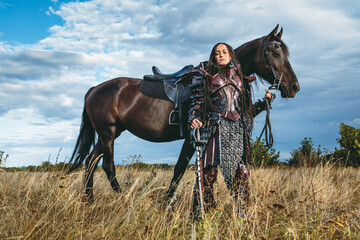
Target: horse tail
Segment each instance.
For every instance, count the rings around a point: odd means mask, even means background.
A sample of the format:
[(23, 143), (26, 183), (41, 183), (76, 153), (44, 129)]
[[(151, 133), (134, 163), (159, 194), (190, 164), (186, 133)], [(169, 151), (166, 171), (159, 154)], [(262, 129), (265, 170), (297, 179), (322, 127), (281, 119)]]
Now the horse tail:
[[(70, 159), (69, 164), (73, 163), (72, 164), (69, 169), (68, 172), (69, 173), (73, 171), (82, 165), (83, 162), (89, 153), (91, 146), (94, 146), (95, 140), (95, 130), (90, 120), (86, 110), (85, 105), (84, 106), (84, 107), (82, 115), (82, 120), (81, 124), (80, 131), (75, 147), (75, 148)], [(91, 88), (87, 93), (85, 96), (86, 99), (86, 97), (90, 92), (93, 88)]]

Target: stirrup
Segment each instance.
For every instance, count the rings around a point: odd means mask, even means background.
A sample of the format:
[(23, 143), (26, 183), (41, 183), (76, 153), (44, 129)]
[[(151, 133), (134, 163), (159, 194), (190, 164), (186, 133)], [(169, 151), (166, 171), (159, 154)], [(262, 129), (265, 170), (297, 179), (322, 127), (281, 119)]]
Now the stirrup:
[(169, 125), (180, 125), (179, 116), (179, 111), (175, 109), (171, 111), (169, 115)]

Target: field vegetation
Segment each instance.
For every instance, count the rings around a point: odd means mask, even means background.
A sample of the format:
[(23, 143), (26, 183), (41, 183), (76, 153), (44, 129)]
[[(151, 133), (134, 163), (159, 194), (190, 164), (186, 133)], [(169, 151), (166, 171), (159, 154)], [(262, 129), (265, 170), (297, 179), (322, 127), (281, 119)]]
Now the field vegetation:
[(252, 160), (250, 184), (251, 195), (247, 219), (240, 216), (220, 174), (215, 187), (215, 198), (217, 202), (217, 208), (198, 221), (192, 221), (189, 216), (192, 208), (192, 199), (195, 176), (195, 167), (191, 164), (180, 183), (173, 201), (170, 205), (164, 203), (165, 194), (173, 173), (173, 166), (165, 164), (152, 165), (143, 163), (141, 155), (129, 156), (121, 166), (117, 166), (117, 178), (121, 186), (122, 193), (113, 192), (102, 168), (97, 168), (94, 180), (95, 202), (90, 204), (82, 201), (84, 170), (65, 175), (67, 163), (58, 163), (58, 156), (54, 165), (49, 161), (43, 163), (39, 166), (29, 166), (21, 168), (1, 168), (9, 156), (0, 150), (0, 239), (360, 239), (360, 130), (341, 123), (340, 128), (339, 148), (331, 154), (327, 149), (315, 148), (311, 138), (304, 138), (300, 143), (300, 147), (292, 151), (290, 159), (286, 162), (279, 163), (279, 152), (272, 148), (267, 150), (263, 141), (252, 143)]
[(117, 177), (122, 187), (122, 193), (113, 192), (105, 175), (101, 169), (96, 170), (94, 187), (95, 201), (92, 205), (80, 201), (83, 190), (83, 171), (75, 172), (65, 177), (62, 171), (40, 172), (20, 171), (14, 172), (0, 171), (0, 239), (360, 239), (360, 169), (337, 167), (329, 164), (312, 167), (294, 167), (282, 166), (251, 169), (251, 200), (249, 208), (249, 219), (240, 218), (235, 211), (234, 203), (227, 190), (221, 176), (215, 186), (215, 195), (218, 205), (215, 210), (207, 214), (203, 220), (194, 222), (189, 218), (192, 200), (192, 193), (195, 177), (193, 168), (188, 169), (178, 188), (175, 200), (171, 206), (163, 206), (163, 199), (173, 171), (161, 169), (144, 169), (131, 165), (124, 167), (117, 167)]

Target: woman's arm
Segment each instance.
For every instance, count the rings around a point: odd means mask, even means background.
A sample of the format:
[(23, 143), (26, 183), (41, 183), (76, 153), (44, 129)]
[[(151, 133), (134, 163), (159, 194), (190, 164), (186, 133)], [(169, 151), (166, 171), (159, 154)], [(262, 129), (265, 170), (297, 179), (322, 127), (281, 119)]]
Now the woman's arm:
[(190, 88), (192, 94), (190, 99), (191, 99), (190, 107), (189, 110), (189, 114), (188, 123), (190, 128), (200, 127), (203, 125), (202, 120), (203, 113), (204, 95), (204, 85), (205, 77), (202, 75), (195, 75), (192, 79), (191, 83)]
[[(260, 100), (259, 100), (254, 104), (253, 105), (253, 117), (255, 117), (259, 114), (264, 110), (267, 108), (266, 99), (269, 100), (273, 97), (272, 96), (269, 90), (265, 89), (266, 91), (265, 97), (264, 97), (262, 101)], [(271, 100), (269, 103), (271, 104)], [(271, 108), (271, 105), (270, 106)]]

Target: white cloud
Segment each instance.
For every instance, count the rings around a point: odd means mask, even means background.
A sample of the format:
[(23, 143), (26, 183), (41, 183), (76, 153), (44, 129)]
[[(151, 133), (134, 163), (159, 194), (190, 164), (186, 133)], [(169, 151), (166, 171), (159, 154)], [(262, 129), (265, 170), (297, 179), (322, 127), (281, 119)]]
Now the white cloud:
[(149, 159), (148, 163), (155, 163), (166, 164), (175, 165), (178, 159), (177, 157), (164, 157), (166, 158), (162, 158), (153, 160)]
[(117, 51), (123, 48), (122, 40), (130, 40), (134, 38), (139, 39), (151, 39), (158, 35), (152, 30), (152, 19), (158, 7), (153, 5), (148, 1), (139, 2), (127, 1), (111, 1), (107, 0), (103, 1), (75, 2), (62, 5), (59, 10), (51, 12), (60, 16), (65, 20), (64, 26), (54, 26), (50, 28), (51, 36), (41, 41), (40, 45), (55, 49), (67, 51), (94, 52), (99, 53)]
[(354, 118), (356, 119), (352, 119), (350, 122), (351, 126), (353, 126), (357, 128), (360, 128), (360, 118)]
[(74, 98), (68, 97), (67, 95), (63, 94), (62, 94), (58, 97), (61, 99), (59, 99), (61, 103), (59, 104), (63, 107), (69, 107), (73, 106)]
[(8, 3), (0, 2), (0, 9), (6, 9), (13, 6), (13, 5)]
[[(10, 156), (7, 162), (7, 166), (22, 166), (31, 164), (35, 165), (47, 160), (48, 156), (55, 154), (54, 150), (57, 151), (69, 140), (69, 136), (74, 136), (77, 134), (80, 118), (72, 120), (73, 121), (58, 119), (45, 119), (35, 108), (23, 108), (19, 109), (10, 110), (0, 117), (0, 121), (1, 125), (0, 132), (1, 137), (0, 142), (0, 147)], [(67, 153), (69, 156), (69, 149), (67, 149)]]
[[(56, 14), (64, 20), (64, 24), (51, 26), (49, 36), (32, 45), (0, 43), (0, 135), (5, 137), (0, 143), (0, 147), (15, 149), (10, 155), (20, 156), (19, 148), (34, 145), (37, 152), (45, 143), (71, 149), (77, 137), (84, 96), (89, 88), (105, 80), (120, 76), (140, 77), (151, 72), (151, 65), (156, 65), (164, 72), (174, 72), (185, 65), (198, 63), (207, 59), (212, 46), (215, 42), (225, 41), (236, 47), (245, 42), (269, 33), (277, 23), (284, 27), (283, 39), (289, 45), (291, 52), (291, 62), (300, 82), (301, 90), (295, 99), (285, 100), (276, 99), (272, 117), (276, 129), (280, 148), (286, 150), (297, 147), (303, 137), (314, 134), (314, 124), (318, 124), (316, 129), (320, 138), (327, 138), (325, 145), (335, 141), (338, 129), (331, 129), (326, 133), (329, 120), (340, 122), (344, 119), (356, 125), (359, 116), (356, 111), (347, 110), (349, 105), (354, 109), (359, 105), (358, 94), (359, 90), (360, 48), (358, 44), (360, 39), (360, 15), (354, 8), (358, 0), (347, 1), (347, 4), (334, 0), (326, 1), (267, 1), (263, 0), (249, 1), (186, 1), (174, 0), (156, 4), (156, 1), (131, 1), (95, 0), (83, 2), (78, 1), (63, 3), (53, 0), (55, 5), (49, 8), (48, 14)], [(178, 148), (174, 145), (170, 145), (174, 152), (160, 158), (173, 158)], [(132, 137), (131, 141), (146, 146), (151, 146)], [(279, 142), (286, 138), (289, 143)], [(120, 136), (119, 145), (124, 144)], [(30, 146), (26, 151), (30, 154)], [(282, 112), (276, 113), (275, 108)], [(291, 137), (286, 135), (290, 131)]]
[(31, 108), (22, 108), (11, 110), (1, 116), (0, 119), (6, 128), (1, 129), (2, 143), (16, 144), (21, 143), (25, 145), (42, 142), (46, 142), (50, 140), (59, 139), (65, 139), (69, 134), (76, 133), (78, 127), (74, 127), (79, 119), (70, 120), (54, 119), (48, 119), (44, 118), (36, 109), (29, 107)]

